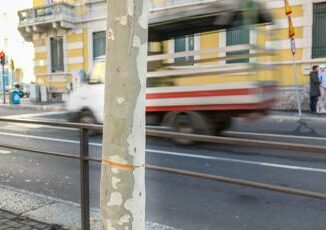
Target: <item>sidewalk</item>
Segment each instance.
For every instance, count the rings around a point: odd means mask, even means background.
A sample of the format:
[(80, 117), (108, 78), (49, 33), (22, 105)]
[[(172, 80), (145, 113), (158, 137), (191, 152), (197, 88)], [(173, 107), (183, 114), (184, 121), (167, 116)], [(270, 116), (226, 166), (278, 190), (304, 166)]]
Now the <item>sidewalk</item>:
[[(80, 207), (76, 204), (75, 204), (43, 195), (3, 185), (0, 184), (0, 230), (7, 229), (14, 229), (25, 230), (38, 229), (35, 227), (29, 228), (28, 224), (42, 225), (46, 227), (39, 229), (51, 230), (64, 230), (62, 229), (76, 230), (80, 229)], [(16, 228), (4, 228), (2, 222), (6, 222), (8, 226), (16, 224)], [(97, 214), (92, 211), (92, 216), (94, 219)], [(97, 230), (98, 228), (92, 225), (92, 230)], [(19, 228), (17, 227), (25, 224), (24, 228)]]
[(0, 104), (0, 108), (3, 107), (13, 109), (26, 110), (45, 111), (63, 111), (64, 109), (64, 104), (62, 103), (44, 104), (35, 104), (31, 103), (29, 98), (22, 98), (21, 100), (21, 104), (17, 105), (9, 104), (9, 102), (6, 103), (8, 104)]
[(326, 114), (324, 113), (313, 113), (313, 114), (308, 111), (303, 111), (301, 116), (299, 116), (297, 111), (275, 110), (271, 110), (268, 117), (273, 119), (274, 118), (278, 119), (276, 118), (295, 120), (322, 120), (326, 119)]
[[(35, 230), (39, 229), (46, 230), (76, 230), (80, 229), (80, 208), (79, 204), (57, 198), (47, 196), (23, 190), (0, 184), (0, 230)], [(91, 208), (90, 213), (90, 230), (99, 230), (100, 228), (99, 223), (100, 213), (98, 208)], [(153, 222), (147, 221), (145, 230), (180, 230), (166, 225)], [(52, 225), (45, 223), (53, 223)]]
[(65, 230), (59, 226), (55, 225), (51, 225), (24, 217), (21, 216), (7, 211), (3, 210), (0, 209), (0, 229), (13, 230), (61, 230)]

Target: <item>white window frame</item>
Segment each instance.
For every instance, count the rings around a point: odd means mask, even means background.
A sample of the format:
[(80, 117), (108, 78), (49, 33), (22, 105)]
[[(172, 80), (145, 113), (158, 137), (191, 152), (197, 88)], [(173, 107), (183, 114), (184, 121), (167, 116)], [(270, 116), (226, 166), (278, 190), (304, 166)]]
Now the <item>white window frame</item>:
[[(200, 43), (201, 35), (199, 34), (194, 34), (194, 51), (200, 50)], [(175, 52), (175, 39), (172, 39), (168, 40), (168, 54), (174, 54)], [(175, 62), (175, 58), (169, 58), (168, 61), (168, 63), (173, 63)], [(194, 55), (194, 60), (200, 60), (200, 55)], [(187, 51), (189, 47), (188, 46), (189, 44), (190, 43), (186, 42), (186, 49)], [(186, 37), (187, 39), (188, 42), (188, 37)], [(194, 65), (196, 65), (195, 63)]]
[[(68, 68), (67, 59), (67, 39), (65, 34), (56, 34), (54, 35), (50, 35), (46, 41), (47, 43), (47, 57), (48, 61), (47, 66), (47, 70), (48, 74), (61, 74), (66, 73)], [(53, 73), (52, 71), (52, 67), (51, 50), (51, 38), (55, 38), (56, 37), (62, 37), (63, 39), (63, 56), (64, 70), (61, 72)]]
[[(90, 50), (92, 50), (91, 57), (94, 62), (94, 51), (93, 53), (94, 49), (94, 45), (93, 47), (94, 41), (94, 33), (102, 32), (106, 33), (106, 37), (105, 38), (106, 44), (107, 42), (107, 33), (105, 32), (108, 32), (104, 29), (105, 30), (101, 30), (93, 31), (91, 34), (91, 45), (92, 49)], [(106, 54), (106, 51), (105, 52)]]
[(106, 31), (107, 33), (106, 22), (105, 20), (100, 20), (102, 21), (97, 21), (89, 22), (84, 26), (87, 28), (88, 38), (88, 70), (84, 70), (87, 72), (90, 72), (94, 64), (93, 55), (93, 46), (92, 37), (94, 32)]

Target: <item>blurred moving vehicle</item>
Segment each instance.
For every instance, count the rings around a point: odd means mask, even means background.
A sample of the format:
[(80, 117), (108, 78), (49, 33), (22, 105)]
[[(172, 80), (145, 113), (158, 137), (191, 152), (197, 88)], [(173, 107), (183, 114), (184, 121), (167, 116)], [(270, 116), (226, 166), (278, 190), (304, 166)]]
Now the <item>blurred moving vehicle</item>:
[(105, 57), (102, 57), (94, 62), (92, 70), (88, 76), (87, 83), (82, 85), (78, 90), (71, 93), (68, 98), (66, 102), (66, 109), (69, 113), (68, 114), (68, 120), (73, 122), (90, 123), (92, 124), (97, 123), (103, 123), (104, 107), (104, 90), (105, 68)]
[[(214, 48), (198, 50), (189, 50), (165, 53), (167, 46), (164, 41), (173, 38), (187, 40), (187, 36), (206, 32), (215, 32), (225, 28), (247, 29), (250, 25), (271, 23), (271, 16), (261, 5), (257, 3), (254, 14), (248, 14), (249, 8), (244, 8), (240, 0), (233, 1), (223, 1), (166, 9), (152, 14), (149, 26), (149, 41), (153, 44), (158, 44), (159, 49), (153, 51), (149, 49), (146, 98), (146, 119), (147, 125), (159, 125), (168, 127), (174, 131), (189, 133), (208, 134), (206, 135), (216, 134), (228, 128), (231, 124), (231, 118), (240, 116), (249, 118), (258, 117), (266, 114), (273, 104), (276, 96), (276, 83), (266, 76), (274, 69), (268, 64), (260, 64), (258, 59), (273, 55), (271, 51), (253, 44), (238, 44), (220, 48)], [(71, 93), (67, 101), (66, 106), (71, 121), (76, 121), (88, 123), (102, 123), (104, 112), (104, 95), (105, 57), (95, 62), (87, 83), (82, 86), (78, 91)], [(188, 140), (179, 139), (175, 142), (183, 144), (189, 144)], [(246, 19), (246, 15), (256, 16), (250, 20)], [(239, 76), (246, 76), (245, 80), (239, 81)], [(201, 54), (201, 59), (193, 58)], [(249, 21), (253, 22), (249, 25), (244, 23)], [(250, 27), (251, 31), (257, 27)]]

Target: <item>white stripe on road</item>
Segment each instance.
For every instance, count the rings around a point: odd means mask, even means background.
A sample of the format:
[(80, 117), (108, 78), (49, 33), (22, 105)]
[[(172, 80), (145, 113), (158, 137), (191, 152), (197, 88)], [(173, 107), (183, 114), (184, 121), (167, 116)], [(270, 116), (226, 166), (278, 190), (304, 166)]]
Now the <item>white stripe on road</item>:
[[(146, 152), (150, 153), (166, 155), (177, 156), (181, 157), (194, 158), (206, 160), (210, 160), (228, 162), (245, 164), (259, 166), (278, 168), (294, 170), (305, 171), (313, 172), (326, 173), (326, 169), (318, 168), (305, 167), (292, 165), (283, 164), (269, 163), (267, 162), (253, 161), (236, 159), (220, 157), (211, 156), (196, 154), (192, 154), (179, 152), (159, 150), (150, 149), (146, 149)], [(44, 137), (28, 135), (0, 132), (0, 135), (19, 137), (41, 140), (52, 141), (66, 143), (79, 144), (80, 141), (55, 138)], [(100, 143), (90, 142), (90, 146), (95, 146), (100, 147), (103, 145)]]
[[(59, 142), (68, 143), (79, 144), (79, 141), (64, 139), (55, 138), (45, 137), (29, 135), (21, 134), (12, 133), (0, 132), (0, 135), (16, 137), (19, 137), (29, 139), (43, 140), (50, 141)], [(90, 145), (98, 146), (102, 146), (102, 144), (98, 143), (90, 143)]]
[[(68, 113), (65, 111), (53, 111), (51, 112), (43, 112), (27, 114), (12, 115), (6, 116), (1, 116), (1, 118), (23, 118), (21, 119), (30, 118), (36, 118), (45, 116), (56, 115), (60, 115)], [(21, 123), (15, 123), (15, 125), (20, 126), (31, 128), (42, 128), (46, 127), (46, 128), (62, 130), (77, 130), (77, 128), (62, 127), (58, 127), (46, 125), (33, 124)], [(49, 119), (46, 121), (56, 121), (65, 122), (65, 120), (59, 119)]]
[(10, 115), (6, 116), (2, 116), (0, 117), (9, 118), (23, 118), (40, 117), (54, 115), (61, 115), (67, 113), (66, 111), (54, 111), (50, 112), (42, 112), (27, 114)]
[(23, 123), (16, 123), (15, 125), (17, 126), (33, 129), (46, 128), (47, 129), (64, 130), (75, 131), (79, 129), (77, 128), (62, 127), (58, 127), (47, 125), (30, 124)]
[[(49, 129), (64, 130), (75, 131), (79, 129), (77, 128), (61, 127), (57, 127), (48, 125), (44, 125), (30, 124), (25, 124), (21, 123), (18, 125), (20, 125), (31, 128), (45, 128)], [(52, 120), (47, 120), (50, 121)]]
[(325, 137), (321, 137), (303, 136), (290, 135), (274, 134), (260, 133), (246, 132), (228, 131), (222, 132), (226, 134), (237, 135), (247, 136), (246, 135), (257, 137), (262, 137), (260, 136), (267, 137), (272, 137), (289, 138), (301, 139), (312, 140), (316, 140), (325, 141), (326, 139)]
[(146, 152), (156, 153), (160, 154), (176, 156), (184, 157), (201, 159), (228, 162), (238, 163), (254, 165), (259, 166), (263, 166), (270, 167), (287, 169), (305, 171), (315, 172), (326, 173), (326, 169), (316, 168), (305, 167), (290, 165), (283, 164), (279, 164), (264, 162), (251, 161), (228, 158), (217, 157), (204, 155), (197, 155), (185, 153), (177, 152), (165, 151), (159, 150), (147, 149)]
[(11, 151), (5, 150), (1, 150), (0, 148), (0, 154), (6, 155), (11, 154)]

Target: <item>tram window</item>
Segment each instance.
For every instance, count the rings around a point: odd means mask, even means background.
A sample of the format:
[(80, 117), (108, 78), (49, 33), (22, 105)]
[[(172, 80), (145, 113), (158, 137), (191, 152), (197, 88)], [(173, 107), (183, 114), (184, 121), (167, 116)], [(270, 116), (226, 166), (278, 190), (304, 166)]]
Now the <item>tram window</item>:
[[(175, 38), (174, 43), (174, 51), (176, 52), (193, 51), (194, 49), (194, 36), (192, 35), (190, 36), (180, 36)], [(175, 58), (175, 63), (188, 63), (188, 62), (192, 63), (194, 60), (194, 56), (185, 56), (187, 57), (183, 57)]]
[[(235, 28), (231, 29), (228, 29), (226, 32), (226, 46), (240, 45), (249, 44), (250, 42), (250, 33), (249, 29), (243, 28)], [(231, 51), (226, 53), (227, 56), (233, 56), (245, 54), (249, 54), (249, 50), (241, 50), (237, 51)], [(249, 58), (245, 58), (241, 59), (230, 59), (225, 62), (229, 64), (236, 63), (249, 63)]]

